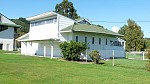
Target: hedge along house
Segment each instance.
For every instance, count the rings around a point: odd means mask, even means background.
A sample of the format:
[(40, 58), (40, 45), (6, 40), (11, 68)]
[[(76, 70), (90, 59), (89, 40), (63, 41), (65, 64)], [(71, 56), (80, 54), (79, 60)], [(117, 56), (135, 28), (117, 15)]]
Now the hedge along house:
[(22, 26), (17, 25), (13, 22), (7, 18), (7, 17), (0, 13), (0, 50), (6, 50), (11, 51), (15, 50), (16, 44), (15, 46), (15, 41), (16, 29)]
[[(57, 13), (53, 12), (47, 12), (45, 13), (27, 18), (31, 23), (30, 24), (30, 32), (22, 36), (17, 39), (19, 41), (21, 41), (21, 54), (30, 55), (32, 56), (33, 55), (41, 56), (54, 58), (55, 57), (60, 57), (62, 56), (61, 51), (59, 47), (59, 44), (65, 41), (70, 42), (71, 40), (79, 42), (87, 42), (88, 44), (88, 49), (89, 51), (94, 50), (117, 50), (125, 52), (124, 51), (124, 43), (126, 42), (120, 42), (118, 37), (122, 36), (121, 35), (105, 29), (97, 26), (92, 25), (87, 19), (73, 20)], [(104, 53), (103, 55), (104, 59), (105, 57), (108, 58)], [(122, 54), (121, 57), (124, 57), (124, 54)]]

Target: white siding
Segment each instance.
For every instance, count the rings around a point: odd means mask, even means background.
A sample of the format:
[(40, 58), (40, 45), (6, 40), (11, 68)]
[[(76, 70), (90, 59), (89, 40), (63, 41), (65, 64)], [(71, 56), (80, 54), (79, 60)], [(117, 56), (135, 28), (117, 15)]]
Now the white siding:
[(13, 51), (14, 37), (14, 28), (10, 28), (10, 26), (8, 29), (1, 32), (0, 33), (0, 44), (3, 44), (3, 50)]
[(60, 34), (60, 30), (61, 30), (69, 26), (74, 24), (75, 21), (64, 16), (60, 15), (58, 15), (59, 21), (58, 20), (59, 27), (58, 25), (59, 30), (58, 28), (59, 33), (59, 37), (61, 41), (65, 41), (65, 38)]
[[(102, 34), (86, 33), (80, 32), (75, 32), (77, 33), (73, 33), (73, 40), (75, 41), (77, 35), (78, 37), (78, 41), (81, 42), (85, 42), (85, 37), (87, 37), (87, 43), (89, 43), (88, 45), (89, 49), (88, 50), (88, 54), (93, 50), (98, 50), (103, 58), (108, 58), (112, 57), (112, 53), (114, 49), (115, 53), (115, 57), (125, 57), (125, 51), (123, 46), (111, 46), (110, 41), (117, 41), (118, 39), (117, 37), (113, 36), (106, 35)], [(92, 39), (94, 36), (94, 44), (92, 44)], [(99, 38), (101, 38), (101, 44), (99, 44)], [(106, 38), (107, 40), (107, 46), (106, 43)], [(84, 54), (84, 59), (85, 57), (85, 52)], [(89, 59), (90, 59), (89, 55), (88, 58)]]
[[(90, 48), (90, 50), (119, 50), (124, 51), (124, 47), (122, 46), (112, 46), (110, 45), (110, 41), (117, 41), (118, 39), (118, 38), (114, 36), (110, 36), (102, 34), (95, 34), (91, 33), (75, 32), (77, 33), (73, 33), (73, 39), (75, 42), (75, 37), (78, 36), (78, 41), (81, 42), (85, 42), (85, 37), (87, 37), (87, 43), (89, 43), (89, 45), (88, 45)], [(94, 36), (94, 44), (92, 44), (92, 39)], [(101, 44), (99, 44), (99, 38), (101, 38)], [(107, 46), (106, 43), (106, 38), (107, 40)]]
[(49, 23), (51, 24), (47, 24), (36, 26), (30, 27), (29, 38), (30, 39), (36, 39), (34, 40), (41, 39), (47, 39), (54, 38), (58, 38), (58, 28), (57, 23)]
[[(38, 43), (32, 42), (33, 43), (29, 42), (21, 42), (21, 54), (28, 55), (32, 55), (30, 54), (34, 55), (35, 55), (35, 54), (37, 51), (38, 47)], [(32, 44), (32, 49), (31, 47)]]

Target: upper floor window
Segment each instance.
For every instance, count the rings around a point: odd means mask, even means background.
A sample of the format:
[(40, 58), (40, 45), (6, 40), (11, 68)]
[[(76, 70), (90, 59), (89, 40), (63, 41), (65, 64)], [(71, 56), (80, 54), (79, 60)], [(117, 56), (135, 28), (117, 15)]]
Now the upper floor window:
[(92, 44), (94, 44), (94, 37), (92, 37)]
[(54, 18), (45, 20), (34, 22), (31, 23), (31, 27), (36, 26), (42, 25), (46, 24), (55, 23), (57, 22), (57, 18)]
[(53, 19), (48, 19), (47, 21), (46, 19), (46, 24), (53, 23)]
[(99, 38), (99, 46), (101, 43), (101, 38)]
[(87, 37), (85, 37), (85, 43), (87, 43)]
[(78, 42), (78, 36), (76, 36), (76, 42)]

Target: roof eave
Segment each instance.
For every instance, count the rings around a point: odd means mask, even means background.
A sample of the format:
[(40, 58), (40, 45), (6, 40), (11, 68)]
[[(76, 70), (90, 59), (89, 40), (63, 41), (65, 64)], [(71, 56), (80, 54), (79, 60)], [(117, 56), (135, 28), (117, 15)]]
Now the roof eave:
[(79, 30), (81, 31), (75, 30), (72, 31), (81, 32), (94, 33), (103, 34), (115, 36), (123, 37), (125, 35), (116, 34), (112, 34), (104, 32), (98, 32), (92, 31), (94, 32), (90, 31), (92, 32), (84, 31)]
[(31, 21), (37, 20), (41, 18), (44, 18), (52, 16), (56, 16), (58, 15), (54, 12), (47, 12), (45, 13), (33, 16), (26, 18), (26, 20)]
[(12, 27), (22, 28), (20, 27), (22, 26), (13, 24), (5, 23), (1, 23), (0, 21), (0, 25)]
[(29, 42), (42, 41), (59, 41), (61, 39), (55, 38), (52, 38), (48, 39), (29, 39), (19, 40), (17, 41), (24, 42)]

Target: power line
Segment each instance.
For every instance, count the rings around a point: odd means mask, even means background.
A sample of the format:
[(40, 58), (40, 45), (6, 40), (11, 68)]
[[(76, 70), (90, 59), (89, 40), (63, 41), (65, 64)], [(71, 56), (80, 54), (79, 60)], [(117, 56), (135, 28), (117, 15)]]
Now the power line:
[[(128, 23), (124, 21), (90, 21), (93, 22), (97, 22), (110, 23)], [(150, 22), (150, 21), (135, 21), (135, 22), (148, 23)]]

